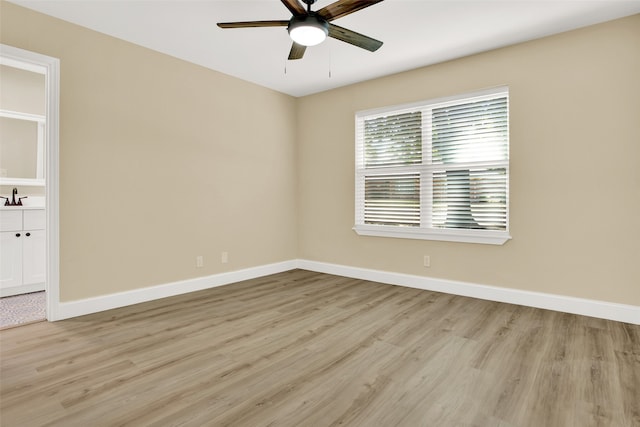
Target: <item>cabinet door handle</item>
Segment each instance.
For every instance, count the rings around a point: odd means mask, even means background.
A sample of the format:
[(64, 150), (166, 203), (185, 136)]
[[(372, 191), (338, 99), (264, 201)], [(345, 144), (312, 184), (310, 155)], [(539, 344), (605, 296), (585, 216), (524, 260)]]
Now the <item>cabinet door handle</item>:
[(22, 235), (20, 233), (15, 233), (17, 234), (14, 236), (19, 237)]
[(28, 237), (32, 234), (28, 232), (26, 234), (27, 238)]

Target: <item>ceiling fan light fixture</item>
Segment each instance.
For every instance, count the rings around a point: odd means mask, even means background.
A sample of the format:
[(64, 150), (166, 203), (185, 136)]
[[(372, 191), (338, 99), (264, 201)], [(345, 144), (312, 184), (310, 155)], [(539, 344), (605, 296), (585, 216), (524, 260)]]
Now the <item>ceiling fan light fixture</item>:
[(292, 17), (287, 29), (291, 38), (294, 42), (304, 46), (314, 46), (323, 42), (327, 38), (329, 25), (325, 20), (313, 14), (308, 15)]

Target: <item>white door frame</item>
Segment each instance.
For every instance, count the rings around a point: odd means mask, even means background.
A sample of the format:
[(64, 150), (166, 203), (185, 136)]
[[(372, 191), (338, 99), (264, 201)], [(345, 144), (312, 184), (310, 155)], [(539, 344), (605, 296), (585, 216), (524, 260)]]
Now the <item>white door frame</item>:
[(59, 312), (60, 295), (59, 288), (59, 157), (59, 95), (60, 63), (59, 59), (6, 45), (0, 43), (0, 58), (3, 64), (15, 66), (32, 71), (43, 73), (45, 77), (46, 103), (45, 178), (46, 200), (45, 204), (46, 218), (46, 278), (47, 320), (54, 321), (60, 319)]

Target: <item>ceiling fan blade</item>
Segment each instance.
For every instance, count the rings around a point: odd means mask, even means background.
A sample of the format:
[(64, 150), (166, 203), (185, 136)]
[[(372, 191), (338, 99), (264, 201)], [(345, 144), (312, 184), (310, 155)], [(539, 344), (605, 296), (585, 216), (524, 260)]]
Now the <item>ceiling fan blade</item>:
[(304, 7), (300, 4), (298, 0), (281, 0), (282, 2), (289, 11), (295, 16), (301, 15), (305, 15), (306, 11)]
[(329, 22), (342, 17), (380, 2), (384, 0), (339, 0), (315, 12)]
[(221, 28), (237, 28), (260, 27), (276, 27), (287, 26), (290, 22), (287, 20), (273, 20), (269, 21), (253, 21), (237, 22), (217, 23), (217, 26)]
[(301, 59), (303, 56), (306, 50), (306, 46), (302, 45), (299, 44), (294, 42), (292, 45), (288, 59), (291, 60)]
[(329, 24), (329, 36), (372, 52), (374, 52), (382, 46), (383, 42), (364, 35), (333, 24)]

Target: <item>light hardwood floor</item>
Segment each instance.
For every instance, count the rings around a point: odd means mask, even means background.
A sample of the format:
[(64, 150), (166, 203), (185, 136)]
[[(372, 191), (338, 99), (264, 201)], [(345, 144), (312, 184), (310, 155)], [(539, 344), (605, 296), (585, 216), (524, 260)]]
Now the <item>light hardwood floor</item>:
[(5, 426), (338, 426), (640, 426), (640, 326), (297, 270), (212, 289), (54, 323), (41, 323), (0, 331), (0, 425)]

